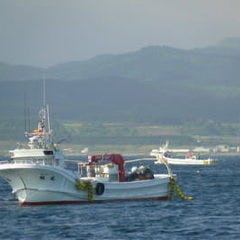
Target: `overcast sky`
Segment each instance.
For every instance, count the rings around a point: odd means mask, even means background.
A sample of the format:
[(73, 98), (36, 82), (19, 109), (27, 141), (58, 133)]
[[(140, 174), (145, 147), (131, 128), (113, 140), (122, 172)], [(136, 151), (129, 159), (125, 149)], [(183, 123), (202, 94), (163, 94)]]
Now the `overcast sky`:
[(166, 45), (179, 48), (189, 48), (202, 47), (214, 44), (226, 37), (240, 37), (240, 0), (0, 0), (0, 61), (15, 64), (25, 64), (45, 67), (59, 63), (76, 60), (85, 60), (100, 54), (110, 53), (115, 54), (138, 50), (143, 47), (151, 45)]

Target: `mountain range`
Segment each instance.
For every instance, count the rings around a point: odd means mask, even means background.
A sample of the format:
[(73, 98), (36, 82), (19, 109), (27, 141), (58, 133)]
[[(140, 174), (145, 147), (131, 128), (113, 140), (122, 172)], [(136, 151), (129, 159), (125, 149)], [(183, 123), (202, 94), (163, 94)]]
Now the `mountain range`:
[(26, 104), (31, 111), (35, 111), (42, 100), (42, 82), (45, 78), (47, 101), (50, 105), (55, 119), (93, 122), (98, 121), (133, 122), (167, 124), (178, 124), (188, 120), (206, 119), (210, 121), (221, 122), (239, 122), (240, 82), (240, 39), (234, 38), (225, 40), (214, 46), (196, 49), (178, 49), (166, 46), (149, 46), (134, 52), (116, 55), (101, 55), (85, 61), (77, 61), (64, 63), (45, 68), (40, 68), (29, 66), (0, 63), (0, 121), (17, 118), (22, 118)]

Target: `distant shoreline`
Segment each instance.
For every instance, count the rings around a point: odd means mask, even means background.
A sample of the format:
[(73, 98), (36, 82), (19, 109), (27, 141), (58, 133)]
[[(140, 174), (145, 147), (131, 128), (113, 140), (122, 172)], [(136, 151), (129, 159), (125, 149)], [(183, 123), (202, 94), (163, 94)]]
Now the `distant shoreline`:
[[(88, 146), (79, 144), (61, 144), (59, 147), (63, 152), (65, 156), (73, 157), (76, 156), (84, 156), (96, 154), (115, 153), (119, 153), (125, 156), (140, 156), (138, 155), (150, 156), (151, 149), (159, 149), (159, 145), (153, 144), (155, 145), (99, 145), (101, 144), (96, 145), (92, 145)], [(6, 142), (0, 141), (0, 156), (5, 158), (9, 158), (9, 150), (13, 150), (13, 149), (17, 148), (17, 143), (12, 141), (13, 142)], [(210, 157), (225, 156), (240, 156), (240, 152), (234, 151), (224, 152), (218, 151), (220, 152), (214, 152), (194, 151), (202, 156)], [(194, 146), (174, 146), (174, 149), (178, 149), (182, 148), (186, 149), (194, 149)], [(89, 151), (85, 153), (82, 152), (82, 150), (88, 148)]]

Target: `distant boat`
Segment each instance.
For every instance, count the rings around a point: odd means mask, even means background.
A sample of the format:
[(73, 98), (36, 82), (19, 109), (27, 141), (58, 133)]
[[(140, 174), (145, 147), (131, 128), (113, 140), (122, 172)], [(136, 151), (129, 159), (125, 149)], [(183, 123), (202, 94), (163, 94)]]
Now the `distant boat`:
[[(198, 154), (188, 150), (189, 151), (184, 150), (180, 150), (181, 153), (185, 153), (185, 157), (184, 158), (174, 157), (171, 155), (173, 154), (171, 150), (171, 149), (168, 148), (168, 143), (166, 143), (166, 145), (157, 149), (153, 149), (150, 154), (150, 155), (155, 157), (163, 163), (165, 163), (173, 165), (209, 165), (216, 164), (218, 161), (211, 158), (203, 159), (198, 158)], [(177, 151), (175, 148), (174, 153), (178, 152)]]
[[(166, 173), (159, 173), (155, 174), (149, 167), (145, 166), (134, 168), (131, 173), (126, 174), (125, 169), (125, 161), (120, 154), (109, 154), (88, 156), (88, 160), (84, 162), (66, 160), (63, 154), (53, 141), (53, 134), (50, 126), (48, 106), (44, 105), (40, 111), (38, 125), (37, 129), (25, 134), (28, 139), (28, 146), (10, 151), (11, 159), (8, 161), (0, 161), (0, 176), (8, 182), (12, 187), (12, 191), (16, 196), (20, 205), (62, 204), (90, 202), (95, 202), (125, 200), (170, 200), (173, 192), (174, 185), (179, 193), (179, 189), (176, 186), (174, 175), (172, 173), (170, 167), (166, 164), (167, 169)], [(180, 192), (180, 196), (184, 197)]]

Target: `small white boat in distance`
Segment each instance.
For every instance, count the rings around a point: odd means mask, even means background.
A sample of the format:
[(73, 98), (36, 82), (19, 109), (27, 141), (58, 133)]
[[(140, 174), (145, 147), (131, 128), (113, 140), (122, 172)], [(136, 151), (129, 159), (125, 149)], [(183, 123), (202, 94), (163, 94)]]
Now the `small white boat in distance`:
[(172, 187), (175, 182), (174, 177), (168, 165), (166, 173), (154, 173), (149, 167), (143, 166), (135, 169), (130, 173), (126, 175), (125, 168), (125, 162), (123, 158), (120, 154), (110, 154), (89, 156), (84, 162), (66, 160), (63, 154), (53, 142), (52, 133), (50, 127), (48, 106), (43, 106), (40, 112), (40, 116), (37, 129), (32, 132), (26, 132), (25, 134), (29, 141), (27, 146), (23, 148), (10, 151), (11, 157), (10, 161), (0, 162), (0, 176), (8, 182), (12, 188), (12, 191), (18, 199), (20, 205), (62, 204), (109, 201), (130, 200), (170, 200), (172, 195)]
[[(176, 165), (209, 165), (216, 164), (218, 161), (211, 158), (204, 159), (200, 159), (197, 154), (191, 151), (181, 151), (179, 152), (184, 153), (185, 156), (182, 158), (173, 157), (171, 149), (168, 149), (168, 142), (165, 146), (161, 147), (158, 149), (154, 149), (150, 152), (150, 156), (154, 156), (155, 157), (160, 161), (165, 164)], [(174, 153), (178, 152), (177, 151), (175, 148)]]

